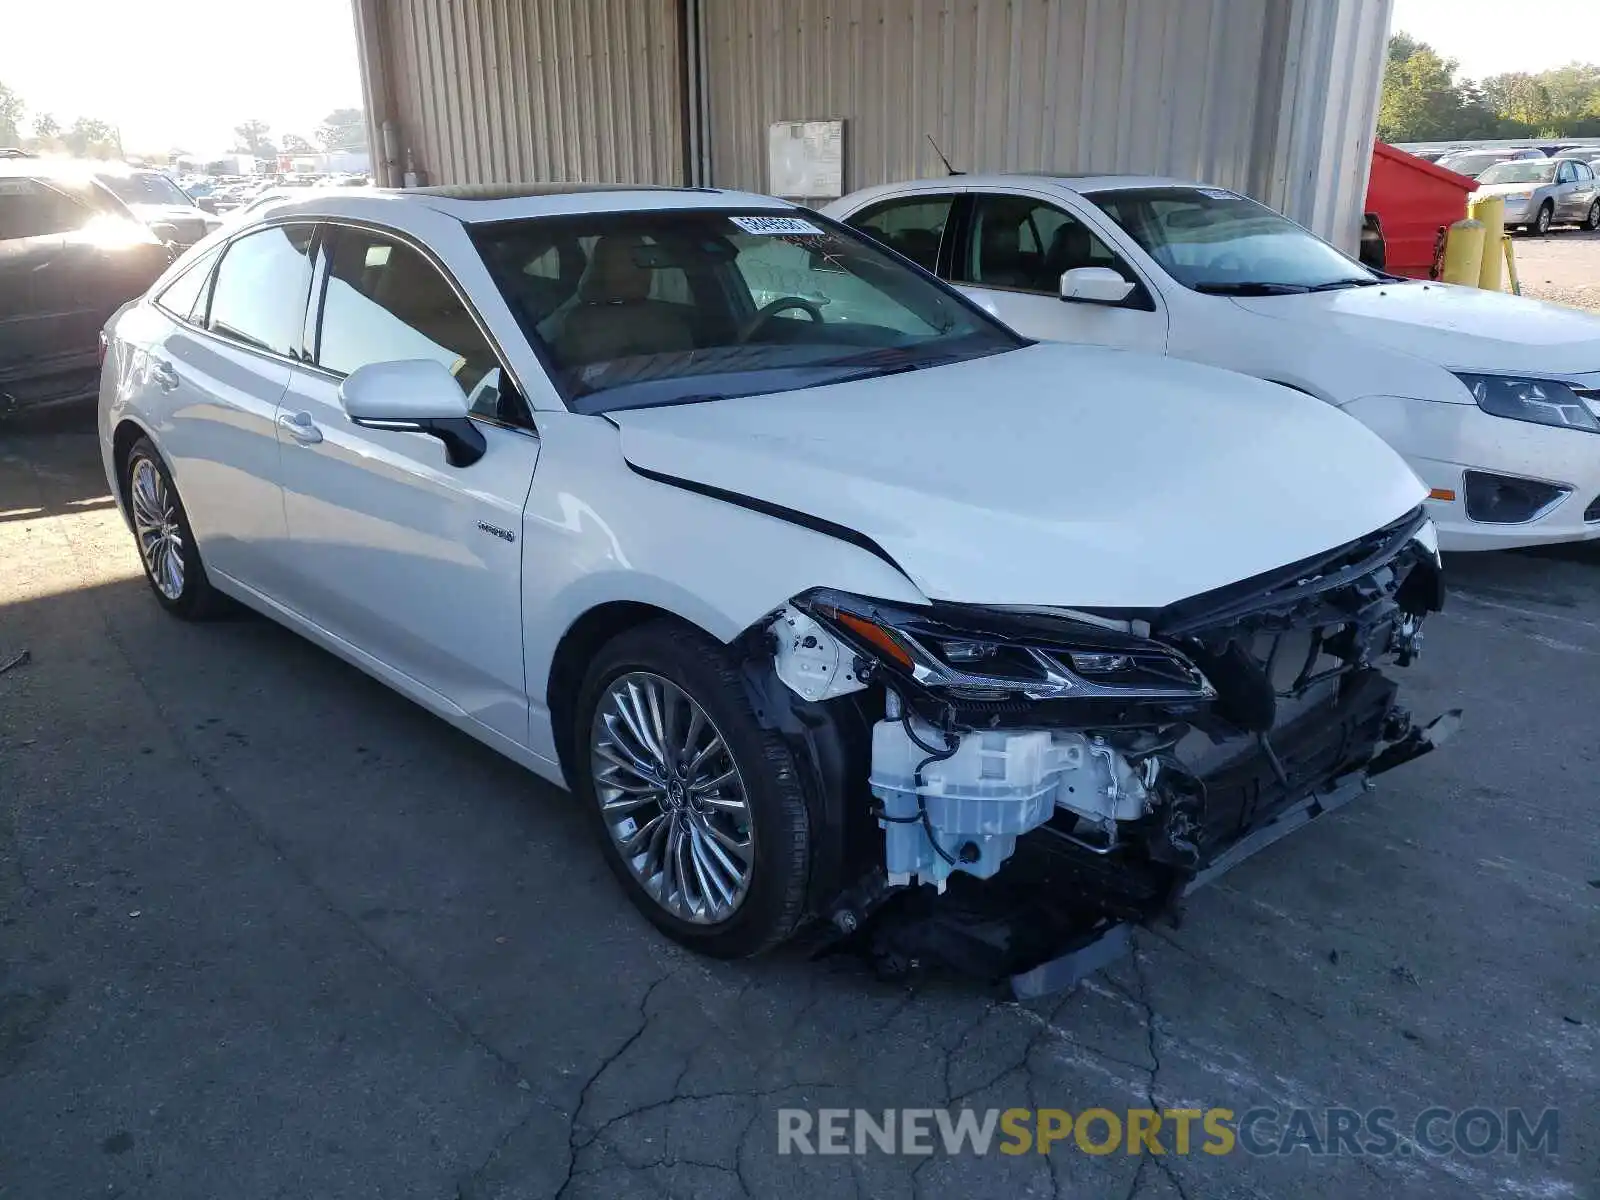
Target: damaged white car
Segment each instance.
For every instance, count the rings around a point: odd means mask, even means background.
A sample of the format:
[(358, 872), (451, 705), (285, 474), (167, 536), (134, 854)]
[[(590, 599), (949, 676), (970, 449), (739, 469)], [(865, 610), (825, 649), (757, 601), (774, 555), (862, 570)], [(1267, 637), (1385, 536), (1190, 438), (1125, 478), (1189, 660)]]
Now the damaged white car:
[(838, 224), (765, 198), (710, 190), (566, 188), (311, 195), (268, 208), (196, 247), (108, 327), (100, 417), (105, 466), (160, 603), (181, 616), (203, 616), (226, 594), (301, 632), (544, 777), (577, 792), (628, 895), (669, 936), (718, 956), (755, 954), (808, 927), (852, 933), (885, 923), (890, 952), (936, 953), (1041, 985), (1066, 953), (1168, 909), (1199, 880), (1362, 790), (1370, 776), (1431, 749), (1445, 727), (1415, 727), (1388, 672), (1415, 655), (1443, 584), (1419, 480), (1374, 433), (1317, 400), (1221, 370), (1104, 349), (1029, 344), (951, 290)]

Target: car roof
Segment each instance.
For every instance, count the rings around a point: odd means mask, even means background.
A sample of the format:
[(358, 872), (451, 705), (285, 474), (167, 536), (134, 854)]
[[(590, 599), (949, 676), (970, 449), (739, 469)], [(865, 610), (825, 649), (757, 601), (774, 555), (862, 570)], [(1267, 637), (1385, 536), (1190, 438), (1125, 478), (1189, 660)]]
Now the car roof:
[(493, 183), (424, 188), (292, 189), (293, 194), (261, 208), (262, 215), (319, 217), (365, 217), (382, 222), (396, 217), (396, 206), (421, 207), (443, 213), (468, 224), (542, 216), (575, 215), (589, 212), (662, 211), (693, 209), (794, 208), (785, 201), (749, 193), (719, 189), (624, 184), (555, 183)]
[(1041, 187), (1080, 194), (1151, 188), (1195, 188), (1212, 186), (1195, 180), (1172, 177), (1125, 174), (1090, 174), (1039, 172), (1009, 172), (1005, 173), (963, 174), (926, 178), (876, 186), (854, 194), (887, 194), (905, 190), (936, 190), (977, 186), (985, 188)]

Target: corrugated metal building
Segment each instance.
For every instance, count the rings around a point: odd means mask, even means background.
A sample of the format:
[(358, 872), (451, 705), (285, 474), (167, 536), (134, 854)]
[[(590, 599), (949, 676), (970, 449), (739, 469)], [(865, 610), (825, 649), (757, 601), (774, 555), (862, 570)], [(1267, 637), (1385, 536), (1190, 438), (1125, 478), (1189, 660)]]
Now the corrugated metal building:
[(844, 189), (943, 172), (928, 134), (960, 169), (1137, 172), (1200, 178), (1252, 194), (1352, 249), (1356, 245), (1392, 0), (354, 0), (369, 117), (382, 180), (396, 184), (412, 168), (433, 183), (544, 180), (688, 183), (768, 191), (767, 130), (776, 121), (844, 120)]

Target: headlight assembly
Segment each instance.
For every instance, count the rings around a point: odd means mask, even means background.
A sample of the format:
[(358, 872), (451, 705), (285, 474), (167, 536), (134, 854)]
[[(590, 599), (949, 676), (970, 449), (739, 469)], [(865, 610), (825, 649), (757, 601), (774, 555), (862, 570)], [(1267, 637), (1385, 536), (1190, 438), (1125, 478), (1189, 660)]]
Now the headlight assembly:
[(1592, 392), (1558, 380), (1459, 373), (1458, 377), (1471, 392), (1479, 407), (1492, 415), (1550, 426), (1600, 433), (1600, 398)]
[(796, 598), (793, 605), (831, 626), (865, 656), (889, 671), (906, 676), (926, 688), (969, 700), (1114, 698), (1126, 700), (1210, 700), (1216, 693), (1199, 669), (1174, 650), (1145, 639), (1061, 618), (946, 604), (916, 609), (821, 589)]

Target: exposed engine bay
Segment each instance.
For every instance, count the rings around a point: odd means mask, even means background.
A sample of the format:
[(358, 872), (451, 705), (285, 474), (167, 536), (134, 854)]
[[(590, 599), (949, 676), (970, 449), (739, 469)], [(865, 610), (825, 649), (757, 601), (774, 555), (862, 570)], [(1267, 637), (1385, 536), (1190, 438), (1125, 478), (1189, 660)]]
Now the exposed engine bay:
[(853, 935), (899, 898), (903, 919), (880, 942), (890, 955), (942, 957), (1011, 980), (1019, 994), (1065, 986), (1098, 965), (1132, 924), (1173, 913), (1183, 895), (1265, 845), (1360, 794), (1373, 776), (1430, 751), (1456, 728), (1459, 712), (1419, 729), (1401, 706), (1387, 670), (1408, 665), (1421, 650), (1423, 620), (1443, 603), (1442, 573), (1431, 526), (1420, 509), (1371, 535), (1303, 562), (1156, 610), (1018, 609), (936, 603), (916, 609), (823, 590), (800, 595), (752, 634), (747, 677), (758, 712), (803, 749), (823, 821), (840, 829), (838, 855), (813, 870), (812, 905), (839, 933)]

